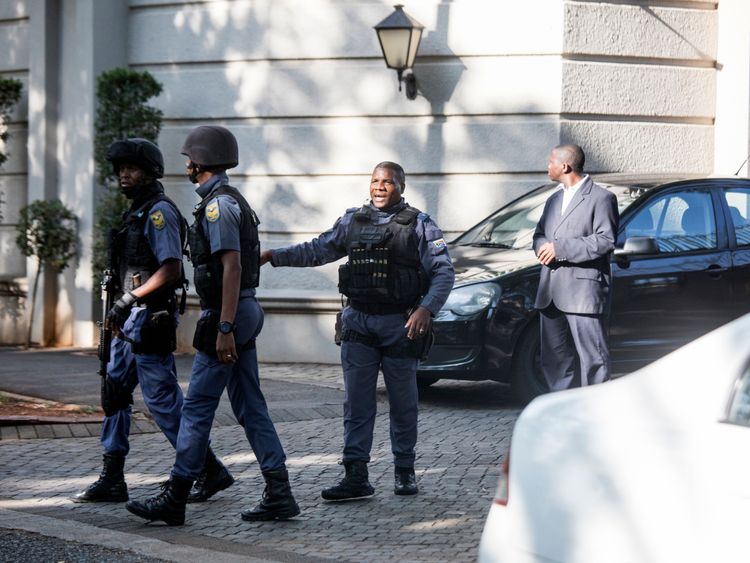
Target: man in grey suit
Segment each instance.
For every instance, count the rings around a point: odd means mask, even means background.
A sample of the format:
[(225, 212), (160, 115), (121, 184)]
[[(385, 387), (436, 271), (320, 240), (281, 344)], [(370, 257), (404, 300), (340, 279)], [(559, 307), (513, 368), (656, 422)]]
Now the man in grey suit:
[(542, 370), (551, 391), (604, 382), (609, 379), (609, 354), (606, 331), (606, 321), (611, 283), (610, 255), (614, 248), (618, 222), (618, 211), (615, 195), (594, 183), (583, 171), (585, 156), (580, 146), (569, 144), (555, 147), (549, 155), (548, 174), (553, 181), (560, 181), (561, 187), (547, 201), (533, 237), (534, 250), (542, 266), (535, 306), (540, 312)]

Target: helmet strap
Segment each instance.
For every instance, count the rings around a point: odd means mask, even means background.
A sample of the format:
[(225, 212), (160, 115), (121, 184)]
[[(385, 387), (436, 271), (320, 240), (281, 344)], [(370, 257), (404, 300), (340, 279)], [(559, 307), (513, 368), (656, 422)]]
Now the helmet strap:
[(203, 171), (199, 165), (191, 162), (192, 166), (190, 167), (188, 176), (189, 180), (192, 184), (198, 184), (198, 177)]

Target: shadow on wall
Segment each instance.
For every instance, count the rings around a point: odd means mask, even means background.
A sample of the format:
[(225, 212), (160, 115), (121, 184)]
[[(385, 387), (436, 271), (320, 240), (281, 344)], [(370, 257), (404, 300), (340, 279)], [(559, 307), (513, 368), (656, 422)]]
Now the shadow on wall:
[[(483, 174), (482, 183), (493, 189), (494, 176), (510, 171), (529, 172), (526, 154), (540, 152), (534, 172), (543, 170), (548, 148), (557, 144), (557, 128), (548, 119), (542, 127), (530, 129), (528, 116), (538, 114), (541, 110), (530, 103), (513, 103), (512, 109), (478, 113), (475, 100), (463, 103), (453, 95), (466, 77), (467, 66), (448, 46), (453, 1), (436, 3), (435, 28), (427, 31), (424, 40), (437, 55), (418, 57), (416, 71), (421, 99), (411, 103), (396, 91), (395, 73), (384, 65), (370, 19), (373, 10), (327, 9), (325, 25), (333, 29), (370, 29), (368, 38), (348, 33), (326, 33), (324, 28), (310, 37), (309, 26), (299, 25), (299, 9), (284, 3), (246, 3), (179, 7), (167, 18), (181, 39), (169, 45), (145, 58), (172, 58), (176, 61), (236, 61), (225, 65), (187, 65), (184, 72), (156, 67), (174, 84), (161, 95), (169, 108), (167, 129), (186, 125), (178, 121), (197, 120), (220, 123), (239, 130), (241, 162), (230, 178), (245, 191), (257, 176), (262, 190), (247, 193), (261, 216), (261, 236), (318, 230), (314, 225), (330, 225), (331, 202), (329, 194), (339, 190), (314, 192), (315, 179), (352, 177), (352, 186), (362, 186), (362, 195), (373, 164), (384, 159), (402, 163), (410, 180), (419, 179), (421, 192), (411, 187), (408, 194), (427, 196), (407, 198), (440, 221), (441, 211), (455, 205), (454, 191), (445, 188), (452, 174), (470, 183), (472, 173)], [(326, 54), (351, 52), (347, 71), (354, 65), (380, 80), (367, 83), (334, 82), (333, 70), (342, 68), (342, 62)], [(191, 94), (191, 76), (211, 76), (209, 87), (217, 96)], [(341, 196), (339, 215), (348, 207), (359, 204), (362, 196)], [(282, 58), (281, 52), (311, 57), (308, 61)], [(472, 216), (453, 230), (466, 228), (480, 217)], [(242, 49), (235, 46), (227, 37), (242, 37)], [(355, 149), (359, 142), (369, 148), (364, 156)], [(164, 154), (177, 153), (178, 147), (163, 146)], [(195, 112), (197, 102), (206, 107), (202, 116)], [(505, 118), (508, 114), (523, 114), (516, 122)], [(539, 138), (544, 135), (544, 150), (538, 152)], [(277, 181), (272, 191), (274, 175), (291, 179)], [(165, 142), (179, 143), (172, 135), (166, 135)], [(354, 147), (354, 151), (342, 156), (342, 150)], [(363, 105), (364, 96), (374, 96)]]
[(700, 49), (681, 32), (666, 21), (649, 6), (639, 6), (642, 10), (676, 35), (683, 42), (690, 46), (701, 59), (713, 61), (713, 57)]
[(4, 345), (19, 344), (23, 341), (21, 335), (25, 334), (26, 324), (26, 292), (22, 290), (17, 282), (9, 281), (0, 281), (0, 317), (2, 332), (0, 332), (0, 343)]

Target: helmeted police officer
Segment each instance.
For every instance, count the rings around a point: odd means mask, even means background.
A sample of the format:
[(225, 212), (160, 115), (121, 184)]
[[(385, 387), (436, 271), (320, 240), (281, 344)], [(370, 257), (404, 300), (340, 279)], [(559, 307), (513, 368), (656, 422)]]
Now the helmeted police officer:
[(442, 233), (429, 216), (408, 205), (402, 197), (405, 186), (405, 174), (401, 166), (393, 162), (381, 162), (373, 170), (370, 185), (370, 202), (361, 208), (350, 208), (331, 228), (312, 241), (262, 253), (261, 263), (271, 262), (273, 266), (317, 266), (348, 256), (348, 262), (339, 268), (339, 289), (349, 300), (342, 312), (340, 336), (345, 389), (343, 462), (346, 475), (338, 484), (322, 491), (323, 500), (336, 501), (371, 497), (374, 491), (368, 480), (367, 464), (370, 458), (376, 409), (376, 387), (378, 372), (382, 367), (390, 405), (391, 442), (395, 468), (395, 495), (412, 495), (418, 492), (414, 469), (418, 403), (416, 372), (419, 359), (425, 355), (432, 317), (441, 309), (453, 286), (454, 272)]
[(194, 346), (197, 350), (188, 391), (185, 399), (176, 450), (176, 457), (168, 485), (163, 493), (144, 502), (131, 501), (126, 506), (129, 511), (150, 521), (160, 520), (172, 525), (184, 524), (186, 496), (192, 482), (198, 476), (208, 443), (210, 428), (223, 391), (226, 387), (233, 410), (259, 462), (266, 485), (261, 501), (255, 508), (242, 511), (243, 520), (264, 520), (287, 519), (299, 514), (299, 508), (291, 492), (285, 461), (286, 457), (270, 416), (260, 387), (255, 340), (263, 325), (263, 312), (254, 295), (259, 279), (259, 257), (258, 218), (239, 191), (230, 185), (225, 171), (238, 165), (238, 146), (234, 135), (227, 129), (217, 126), (201, 126), (190, 131), (180, 152), (188, 157), (188, 171), (190, 182), (200, 184), (196, 190), (201, 199), (194, 213), (196, 219), (190, 229), (191, 256), (194, 268), (194, 284), (201, 301), (202, 312), (194, 338)]
[[(173, 354), (176, 344), (176, 329), (179, 312), (175, 292), (183, 283), (182, 256), (187, 226), (176, 205), (165, 195), (163, 187), (157, 179), (163, 177), (164, 167), (162, 154), (156, 145), (145, 139), (132, 138), (114, 142), (108, 149), (107, 159), (111, 162), (123, 193), (132, 202), (112, 240), (110, 262), (114, 271), (115, 287), (118, 297), (105, 321), (114, 332), (106, 374), (107, 396), (103, 398), (105, 417), (101, 430), (101, 441), (104, 451), (102, 472), (98, 480), (72, 499), (76, 502), (123, 502), (129, 499), (123, 472), (125, 458), (129, 451), (132, 393), (140, 383), (144, 400), (155, 421), (172, 445), (176, 444), (184, 395), (178, 384)], [(193, 500), (204, 500), (232, 483), (233, 479), (211, 452), (207, 461), (208, 466), (223, 468), (207, 476), (204, 471), (202, 485), (195, 490)]]

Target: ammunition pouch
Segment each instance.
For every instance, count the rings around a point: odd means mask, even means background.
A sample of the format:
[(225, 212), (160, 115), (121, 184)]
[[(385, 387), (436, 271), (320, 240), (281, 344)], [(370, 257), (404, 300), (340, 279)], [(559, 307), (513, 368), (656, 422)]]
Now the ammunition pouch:
[(340, 346), (342, 341), (342, 331), (343, 327), (342, 316), (342, 311), (338, 311), (335, 318), (334, 337), (334, 341), (337, 346)]
[(204, 353), (212, 357), (217, 357), (216, 348), (216, 342), (218, 335), (218, 324), (220, 320), (220, 312), (215, 310), (209, 310), (207, 314), (202, 316), (197, 322), (193, 339), (193, 346), (196, 350)]
[(101, 406), (106, 416), (113, 416), (118, 412), (126, 409), (133, 404), (133, 393), (127, 391), (120, 385), (109, 377), (109, 375), (102, 376), (101, 391)]
[[(198, 351), (205, 353), (213, 358), (217, 358), (216, 343), (218, 336), (218, 326), (220, 319), (220, 312), (217, 310), (209, 310), (207, 314), (201, 317), (196, 324), (196, 327), (193, 339), (193, 347)], [(236, 342), (238, 353), (256, 348), (256, 339), (252, 338), (241, 346)]]
[(164, 356), (173, 352), (176, 348), (176, 322), (173, 307), (168, 309), (155, 312), (149, 311), (149, 318), (141, 330), (140, 337), (140, 342), (133, 343), (133, 352), (136, 354), (155, 354)]

